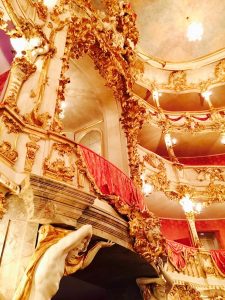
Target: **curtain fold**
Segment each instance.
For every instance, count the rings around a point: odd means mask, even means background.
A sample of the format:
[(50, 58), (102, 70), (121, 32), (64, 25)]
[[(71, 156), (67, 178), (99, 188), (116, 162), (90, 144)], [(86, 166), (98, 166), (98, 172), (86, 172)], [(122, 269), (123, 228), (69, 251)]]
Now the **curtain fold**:
[(225, 276), (225, 250), (210, 250), (211, 255), (214, 262), (221, 275)]
[(8, 77), (9, 71), (9, 70), (1, 74), (0, 75), (0, 95), (4, 87), (6, 81)]
[(181, 271), (185, 268), (189, 258), (197, 253), (197, 249), (193, 248), (194, 247), (189, 247), (176, 242), (170, 240), (166, 240), (166, 251), (168, 255), (169, 260), (174, 267), (179, 271)]
[(131, 179), (126, 175), (119, 169), (111, 163), (102, 157), (91, 150), (87, 148), (82, 145), (79, 145), (83, 157), (87, 166), (89, 172), (92, 176), (95, 182), (102, 194), (109, 195), (115, 195), (120, 197), (122, 201), (142, 211), (145, 209), (144, 200), (143, 196), (140, 190), (135, 187)]
[(219, 154), (217, 155), (202, 156), (194, 157), (182, 157), (178, 158), (180, 163), (188, 165), (225, 165), (225, 154)]

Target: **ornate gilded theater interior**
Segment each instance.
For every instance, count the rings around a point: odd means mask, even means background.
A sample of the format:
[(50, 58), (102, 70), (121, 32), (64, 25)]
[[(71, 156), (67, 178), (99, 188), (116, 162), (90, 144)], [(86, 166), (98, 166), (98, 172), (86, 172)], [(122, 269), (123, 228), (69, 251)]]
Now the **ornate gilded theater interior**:
[(129, 2), (124, 0), (0, 0), (0, 300), (225, 300), (225, 34), (225, 0), (133, 0)]

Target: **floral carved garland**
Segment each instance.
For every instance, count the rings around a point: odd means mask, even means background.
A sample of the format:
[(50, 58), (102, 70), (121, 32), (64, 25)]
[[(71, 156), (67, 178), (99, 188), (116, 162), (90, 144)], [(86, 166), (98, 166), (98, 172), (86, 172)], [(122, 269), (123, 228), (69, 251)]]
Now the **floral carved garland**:
[[(82, 54), (87, 53), (92, 59), (101, 76), (106, 80), (108, 86), (113, 90), (115, 98), (121, 103), (122, 109), (122, 114), (121, 121), (127, 138), (127, 142), (129, 158), (129, 163), (131, 171), (131, 177), (137, 186), (141, 186), (140, 173), (140, 163), (139, 156), (137, 151), (138, 135), (144, 121), (146, 110), (132, 95), (131, 89), (133, 85), (136, 73), (135, 68), (136, 58), (133, 50), (138, 38), (138, 34), (135, 25), (136, 16), (132, 11), (130, 6), (122, 1), (115, 1), (108, 6), (109, 16), (104, 15), (100, 22), (96, 16), (93, 9), (91, 9), (92, 13), (91, 18), (85, 18), (79, 19), (75, 16), (72, 21), (75, 26), (71, 30), (71, 40), (74, 41), (71, 51), (71, 57), (78, 59)], [(120, 36), (120, 42), (115, 44), (116, 34)], [(114, 24), (111, 21), (115, 19)], [(111, 40), (115, 42), (110, 44)], [(105, 4), (109, 4), (106, 0)]]
[(147, 262), (152, 263), (158, 263), (158, 258), (165, 255), (165, 240), (162, 235), (160, 231), (160, 222), (158, 218), (154, 214), (147, 210), (142, 212), (134, 209), (120, 200), (117, 196), (113, 198), (110, 198), (110, 202), (116, 209), (121, 215), (125, 215), (128, 219), (129, 229), (129, 233), (133, 240), (133, 246), (134, 250), (142, 256)]

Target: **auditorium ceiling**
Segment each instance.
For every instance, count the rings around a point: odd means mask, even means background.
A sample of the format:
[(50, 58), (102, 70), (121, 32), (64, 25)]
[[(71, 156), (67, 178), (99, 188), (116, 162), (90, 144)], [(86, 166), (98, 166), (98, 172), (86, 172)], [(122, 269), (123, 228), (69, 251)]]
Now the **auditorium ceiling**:
[[(208, 55), (225, 47), (225, 37), (224, 35), (225, 21), (223, 13), (225, 9), (225, 2), (220, 0), (197, 1), (193, 0), (151, 0), (132, 0), (131, 2), (137, 14), (137, 24), (140, 34), (139, 47), (139, 51), (142, 52), (151, 57), (156, 57), (164, 61), (179, 62), (194, 60), (200, 57)], [(186, 35), (188, 27), (191, 22), (200, 22), (203, 27), (202, 41), (192, 42), (188, 40)]]

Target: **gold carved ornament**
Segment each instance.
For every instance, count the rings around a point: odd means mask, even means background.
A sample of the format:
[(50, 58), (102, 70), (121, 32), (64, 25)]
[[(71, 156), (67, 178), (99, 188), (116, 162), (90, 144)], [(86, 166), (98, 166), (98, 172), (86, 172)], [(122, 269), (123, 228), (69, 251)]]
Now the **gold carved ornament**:
[(121, 200), (119, 196), (111, 196), (103, 195), (97, 186), (93, 177), (88, 170), (87, 166), (81, 152), (82, 151), (77, 144), (76, 151), (79, 159), (77, 165), (79, 171), (83, 174), (85, 173), (87, 177), (91, 183), (94, 191), (98, 197), (108, 201), (116, 210), (120, 214), (128, 218), (129, 230), (130, 237), (133, 239), (133, 244), (134, 250), (142, 256), (148, 263), (157, 262), (159, 257), (165, 254), (165, 240), (162, 235), (160, 231), (160, 223), (158, 218), (148, 210), (142, 212), (135, 208), (127, 204)]
[(40, 113), (40, 110), (45, 90), (45, 89), (48, 84), (48, 72), (51, 60), (55, 54), (56, 50), (54, 46), (54, 41), (56, 33), (56, 29), (52, 29), (48, 41), (45, 36), (43, 37), (44, 43), (48, 46), (44, 52), (44, 60), (42, 68), (42, 72), (40, 73), (37, 85), (36, 90), (31, 90), (31, 92), (30, 97), (35, 99), (34, 100), (35, 104), (31, 112), (27, 113), (23, 116), (24, 121), (29, 124), (32, 125), (44, 128), (46, 128), (51, 118), (49, 112)]
[[(49, 177), (56, 179), (60, 179), (64, 181), (72, 181), (75, 175), (75, 167), (71, 164), (66, 164), (65, 159), (65, 153), (68, 158), (74, 153), (74, 152), (73, 148), (68, 144), (64, 143), (54, 143), (51, 149), (49, 156), (45, 159), (43, 168), (44, 170), (44, 175), (46, 175)], [(53, 161), (52, 162), (51, 158), (53, 151), (55, 151), (63, 158), (57, 158)]]
[(22, 130), (21, 128), (15, 120), (7, 114), (5, 113), (3, 113), (2, 118), (2, 120), (7, 129), (7, 132), (10, 133), (16, 133), (16, 134), (21, 132)]
[[(69, 58), (78, 58), (86, 52), (93, 60), (96, 67), (100, 73), (106, 80), (107, 84), (113, 91), (115, 96), (121, 103), (123, 111), (121, 121), (127, 137), (131, 176), (136, 185), (140, 185), (139, 157), (137, 151), (137, 138), (139, 130), (142, 126), (145, 112), (145, 108), (139, 105), (132, 97), (132, 87), (136, 74), (140, 74), (140, 68), (137, 68), (137, 60), (134, 48), (138, 40), (138, 32), (135, 24), (136, 20), (136, 15), (131, 8), (130, 4), (123, 1), (101, 1), (105, 8), (105, 12), (100, 12), (95, 10), (90, 1), (76, 1), (76, 6), (79, 7), (86, 16), (76, 16), (74, 1), (62, 1), (56, 5), (50, 14), (51, 21), (57, 23), (59, 28), (63, 28), (67, 22), (68, 25), (68, 37), (63, 58), (63, 65), (60, 77), (54, 121), (52, 125), (53, 130), (60, 131), (62, 126), (59, 118), (61, 107), (61, 102), (64, 98), (64, 93), (65, 85), (70, 81), (65, 76), (65, 72), (68, 67), (68, 62)], [(48, 115), (39, 116), (37, 107), (32, 113), (25, 116), (25, 120), (30, 124), (45, 127), (48, 120)], [(36, 34), (43, 35), (42, 29), (36, 25), (32, 27), (30, 23), (23, 20), (20, 24), (20, 28), (26, 37), (29, 32), (36, 32)], [(39, 16), (42, 20), (46, 20), (46, 8), (41, 0), (35, 4)], [(64, 21), (59, 18), (65, 11), (66, 7), (73, 11), (72, 17), (68, 18)], [(52, 28), (53, 25), (50, 21), (49, 28)], [(46, 81), (40, 85), (42, 86), (46, 85)]]
[(198, 83), (187, 82), (187, 75), (186, 71), (181, 70), (177, 71), (173, 71), (169, 74), (167, 83), (162, 83), (160, 84), (154, 81), (151, 81), (147, 80), (143, 81), (144, 85), (148, 86), (151, 90), (169, 90), (177, 92), (179, 92), (191, 90), (198, 90), (201, 92), (208, 90), (211, 86), (221, 84), (225, 82), (225, 60), (223, 59), (216, 64), (214, 71), (214, 77), (209, 78), (205, 80), (197, 82)]
[(82, 153), (82, 150), (78, 144), (76, 144), (76, 146), (74, 149), (78, 159), (76, 162), (76, 164), (78, 172), (77, 183), (79, 187), (84, 187), (84, 183), (85, 177), (86, 174), (86, 178), (89, 180), (90, 184), (90, 190), (94, 192), (96, 195), (97, 196), (102, 197), (103, 195), (100, 190), (96, 184), (94, 179), (90, 172), (89, 171)]
[[(204, 253), (200, 252), (200, 255), (202, 267), (204, 270), (206, 274), (207, 275), (211, 275), (216, 276), (215, 268), (210, 253)], [(216, 264), (215, 265), (216, 267)]]
[(26, 57), (22, 56), (24, 57), (16, 57), (13, 62), (12, 65), (9, 76), (9, 80), (8, 85), (5, 96), (3, 100), (3, 103), (7, 105), (16, 112), (19, 113), (19, 110), (17, 106), (17, 99), (21, 88), (23, 83), (27, 80), (30, 75), (36, 71), (36, 66), (29, 62)]
[(157, 190), (162, 191), (168, 190), (170, 182), (167, 177), (167, 175), (165, 165), (162, 159), (161, 159), (157, 156), (153, 154), (148, 154), (144, 156), (143, 161), (146, 162), (155, 169), (155, 170), (154, 174), (148, 175), (147, 175), (145, 180), (146, 182), (147, 183), (152, 184)]
[(18, 157), (18, 152), (15, 150), (13, 148), (11, 144), (12, 143), (6, 142), (8, 141), (3, 141), (2, 145), (1, 143), (0, 146), (0, 155), (7, 161), (11, 164), (14, 165)]
[(26, 156), (25, 167), (25, 171), (31, 172), (32, 168), (36, 155), (36, 154), (40, 147), (41, 146), (36, 143), (41, 139), (34, 136), (30, 136), (30, 142), (26, 143), (27, 152)]
[(201, 296), (199, 291), (198, 291), (190, 285), (189, 284), (186, 284), (182, 285), (175, 285), (170, 293), (171, 298), (174, 299), (192, 300), (202, 300)]
[(165, 240), (162, 235), (160, 231), (160, 222), (158, 218), (154, 214), (147, 210), (142, 212), (137, 209), (133, 208), (125, 203), (118, 197), (113, 197), (109, 198), (110, 202), (116, 209), (120, 214), (127, 216), (128, 220), (129, 228), (129, 233), (133, 241), (133, 246), (134, 250), (142, 256), (145, 260), (151, 264), (153, 262), (157, 264), (159, 257), (165, 255)]
[(56, 132), (61, 132), (63, 128), (63, 125), (61, 120), (60, 115), (62, 112), (62, 104), (64, 100), (65, 102), (65, 89), (67, 84), (70, 83), (70, 78), (66, 77), (65, 74), (68, 69), (69, 69), (70, 51), (72, 45), (71, 42), (71, 29), (70, 27), (74, 25), (70, 22), (68, 29), (65, 47), (64, 54), (62, 58), (62, 65), (57, 93), (55, 111), (51, 127), (51, 131), (52, 130)]
[(6, 200), (4, 195), (1, 191), (0, 194), (0, 218), (1, 220), (7, 209), (6, 206)]
[[(122, 115), (121, 120), (127, 139), (129, 159), (131, 172), (131, 176), (137, 185), (141, 185), (139, 170), (139, 157), (137, 151), (137, 139), (139, 131), (141, 128), (144, 120), (145, 108), (140, 106), (138, 102), (132, 98), (132, 93), (131, 88), (134, 82), (136, 61), (135, 54), (133, 49), (135, 44), (137, 43), (138, 35), (135, 25), (136, 16), (132, 11), (130, 5), (124, 2), (119, 3), (116, 1), (104, 1), (108, 15), (102, 13), (102, 16), (96, 13), (89, 3), (88, 14), (92, 18), (84, 18), (80, 19), (76, 17), (72, 18), (73, 27), (71, 29), (71, 40), (73, 41), (71, 49), (71, 57), (77, 59), (86, 52), (92, 59), (101, 76), (106, 79), (107, 85), (113, 90), (115, 98), (120, 101), (122, 108)], [(118, 30), (121, 35), (121, 39), (119, 43), (115, 42), (115, 36), (118, 36)]]

